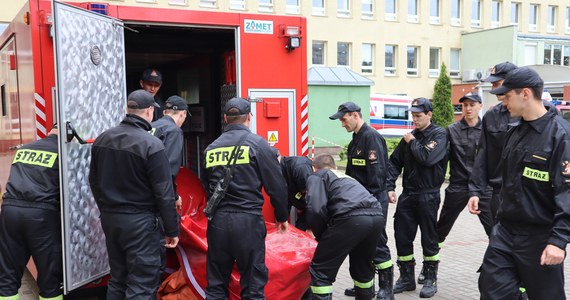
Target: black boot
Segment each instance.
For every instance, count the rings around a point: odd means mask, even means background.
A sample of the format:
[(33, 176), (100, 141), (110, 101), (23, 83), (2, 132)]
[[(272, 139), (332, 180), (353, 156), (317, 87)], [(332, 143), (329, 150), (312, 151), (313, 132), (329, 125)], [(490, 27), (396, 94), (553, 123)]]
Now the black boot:
[(415, 276), (415, 259), (410, 261), (399, 261), (397, 262), (400, 272), (400, 276), (397, 281), (393, 289), (394, 294), (400, 293), (404, 291), (412, 291), (416, 289)]
[(379, 289), (376, 300), (394, 300), (393, 285), (393, 266), (382, 270), (378, 270), (378, 281)]
[(315, 300), (332, 300), (332, 293), (330, 294), (313, 294), (312, 299)]
[(345, 296), (354, 297), (356, 294), (354, 286), (353, 288), (349, 288), (345, 289), (344, 294)]
[(434, 296), (437, 292), (437, 277), (438, 267), (439, 261), (424, 261), (425, 275), (425, 282), (420, 292), (420, 298), (430, 298)]
[(418, 276), (417, 281), (418, 284), (424, 284), (425, 280), (425, 269), (423, 265), (420, 273)]
[(375, 294), (374, 286), (373, 286), (369, 288), (360, 288), (356, 287), (354, 288), (355, 292), (355, 300), (372, 300)]

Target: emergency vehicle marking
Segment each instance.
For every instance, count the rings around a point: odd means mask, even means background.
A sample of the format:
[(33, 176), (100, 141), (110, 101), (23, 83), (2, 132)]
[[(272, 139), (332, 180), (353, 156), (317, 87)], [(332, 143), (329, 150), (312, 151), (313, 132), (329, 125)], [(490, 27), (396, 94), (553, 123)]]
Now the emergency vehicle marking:
[(252, 20), (248, 19), (244, 19), (244, 32), (246, 33), (267, 34), (273, 34), (273, 21)]
[[(216, 166), (227, 165), (231, 154), (236, 146), (230, 146), (228, 147), (223, 147), (217, 148), (207, 151), (206, 156), (206, 168), (210, 168)], [(236, 152), (237, 159), (234, 164), (250, 164), (249, 150), (250, 146), (241, 146)]]
[(547, 182), (549, 181), (549, 173), (546, 171), (541, 171), (527, 167), (525, 167), (523, 171), (523, 176), (532, 179), (540, 181)]
[(353, 158), (352, 160), (352, 164), (356, 166), (365, 166), (366, 164), (366, 163), (365, 159), (359, 159)]
[(42, 166), (43, 167), (49, 168), (53, 167), (54, 163), (57, 158), (57, 153), (50, 152), (46, 151), (35, 150), (25, 149), (21, 149), (16, 152), (12, 164), (19, 163)]

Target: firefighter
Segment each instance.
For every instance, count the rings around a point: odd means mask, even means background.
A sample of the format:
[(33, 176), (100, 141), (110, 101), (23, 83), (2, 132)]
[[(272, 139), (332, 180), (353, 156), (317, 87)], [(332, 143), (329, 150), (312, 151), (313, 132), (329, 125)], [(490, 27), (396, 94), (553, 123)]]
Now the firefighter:
[(158, 105), (155, 109), (152, 121), (156, 121), (160, 119), (164, 114), (165, 103), (161, 96), (158, 93), (163, 83), (162, 79), (162, 75), (160, 71), (154, 68), (144, 69), (141, 78), (139, 81), (140, 88), (145, 90), (150, 93), (151, 93), (155, 100)]
[(297, 218), (294, 226), (304, 231), (308, 229), (308, 225), (306, 221), (305, 213), (306, 207), (306, 201), (305, 197), (306, 191), (306, 183), (307, 179), (313, 172), (312, 165), (313, 161), (305, 156), (295, 156), (283, 157), (279, 156), (282, 173), (287, 183), (288, 191), (288, 201), (289, 209), (294, 206), (297, 210)]
[(185, 100), (178, 96), (175, 95), (168, 98), (165, 104), (164, 116), (158, 120), (151, 123), (152, 128), (151, 132), (163, 142), (170, 165), (174, 190), (176, 197), (176, 206), (180, 211), (182, 204), (182, 199), (176, 192), (176, 177), (182, 163), (182, 153), (184, 137), (182, 129), (180, 128), (186, 119), (188, 112), (188, 106)]
[[(387, 147), (384, 138), (375, 130), (366, 124), (362, 118), (361, 108), (353, 102), (347, 102), (340, 105), (336, 113), (329, 117), (332, 120), (339, 119), (343, 127), (349, 132), (353, 132), (353, 136), (351, 141), (348, 146), (347, 153), (348, 158), (346, 170), (346, 174), (354, 178), (366, 188), (380, 203), (384, 214), (387, 214), (388, 208), (388, 196), (386, 186), (386, 181), (388, 170), (388, 166)], [(378, 280), (379, 290), (377, 295), (377, 299), (394, 299), (392, 288), (393, 284), (393, 264), (391, 258), (390, 251), (387, 245), (387, 236), (384, 223), (383, 229), (380, 233), (376, 253), (373, 260), (378, 273)], [(355, 292), (354, 288), (345, 290), (345, 295), (350, 296), (354, 296)]]
[(32, 255), (38, 272), (37, 280), (40, 299), (62, 299), (63, 266), (62, 257), (60, 203), (59, 170), (57, 129), (55, 125), (46, 138), (31, 143), (23, 146), (15, 153), (6, 187), (0, 212), (0, 299), (18, 299), (18, 292), (26, 265)]
[(527, 67), (522, 67), (508, 73), (501, 87), (491, 90), (492, 94), (503, 95), (503, 103), (512, 115), (521, 118), (521, 122), (506, 134), (502, 157), (503, 162), (501, 200), (497, 216), (497, 223), (493, 229), (488, 247), (484, 257), (479, 283), (481, 299), (512, 299), (518, 292), (520, 281), (524, 282), (529, 299), (565, 299), (563, 264), (567, 244), (570, 240), (570, 140), (570, 125), (563, 119), (545, 108), (541, 100), (544, 82), (535, 71)]
[(318, 244), (310, 265), (311, 283), (311, 290), (313, 294), (313, 299), (324, 300), (332, 300), (333, 283), (340, 267), (347, 256), (349, 256), (349, 270), (355, 286), (355, 295), (357, 300), (370, 300), (375, 296), (374, 287), (374, 272), (375, 266), (371, 263), (376, 251), (376, 246), (385, 222), (381, 203), (372, 195), (357, 181), (351, 177), (337, 172), (333, 157), (325, 154), (317, 157), (314, 162), (315, 174), (310, 176), (307, 182), (307, 219)]
[(420, 293), (420, 298), (431, 298), (437, 291), (437, 273), (439, 262), (439, 255), (438, 238), (436, 229), (437, 213), (440, 202), (440, 188), (444, 180), (447, 163), (447, 135), (445, 130), (431, 123), (432, 113), (432, 106), (429, 100), (425, 98), (418, 98), (413, 100), (409, 110), (412, 114), (413, 121), (416, 128), (410, 133), (406, 133), (393, 152), (390, 157), (390, 170), (388, 178), (388, 187), (390, 202), (395, 203), (396, 199), (395, 187), (396, 181), (403, 168), (403, 191), (399, 198), (394, 218), (394, 228), (400, 276), (394, 287), (394, 293), (400, 293), (404, 291), (411, 291), (416, 289), (414, 270), (415, 264), (413, 244), (419, 225), (421, 232), (421, 241), (423, 252), (425, 275), (425, 281)]
[[(208, 247), (207, 256), (207, 277), (206, 298), (210, 300), (229, 298), (228, 286), (232, 269), (235, 261), (240, 274), (241, 299), (264, 299), (264, 287), (268, 278), (268, 272), (265, 262), (265, 245), (266, 227), (262, 214), (264, 200), (261, 190), (263, 186), (269, 196), (274, 209), (276, 224), (280, 233), (287, 230), (287, 186), (280, 169), (279, 163), (267, 141), (260, 136), (252, 133), (249, 129), (251, 118), (249, 101), (237, 97), (229, 100), (224, 107), (224, 120), (227, 124), (222, 135), (205, 149), (205, 168), (203, 181), (211, 200), (216, 186), (221, 179), (230, 181), (225, 195), (217, 206), (212, 218), (208, 223), (207, 232)], [(225, 178), (223, 171), (229, 161), (235, 165), (231, 168), (232, 178)], [(230, 157), (234, 158), (231, 162)]]
[[(89, 181), (94, 198), (101, 213), (101, 225), (105, 235), (111, 276), (108, 287), (107, 299), (147, 299), (156, 298), (164, 259), (165, 248), (175, 248), (178, 242), (179, 223), (176, 209), (169, 162), (163, 145), (160, 140), (149, 134), (155, 103), (151, 94), (143, 90), (136, 90), (127, 96), (127, 115), (119, 125), (100, 134), (92, 146)], [(166, 237), (162, 236), (162, 227)]]

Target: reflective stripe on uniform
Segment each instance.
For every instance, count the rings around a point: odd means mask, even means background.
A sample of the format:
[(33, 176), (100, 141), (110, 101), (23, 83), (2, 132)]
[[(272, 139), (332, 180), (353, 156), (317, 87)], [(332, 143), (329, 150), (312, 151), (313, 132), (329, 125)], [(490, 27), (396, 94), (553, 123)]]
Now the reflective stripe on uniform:
[(549, 173), (546, 171), (542, 171), (530, 168), (529, 167), (525, 167), (523, 171), (523, 176), (532, 179), (540, 181), (548, 182), (549, 180)]
[(19, 300), (19, 294), (15, 294), (17, 295), (9, 296), (0, 296), (0, 300)]
[(398, 256), (398, 261), (410, 261), (414, 260), (414, 256), (412, 253), (411, 255), (403, 256)]
[(149, 132), (150, 134), (155, 135), (155, 134), (157, 130), (156, 128), (152, 128)]
[(424, 261), (439, 261), (439, 254), (437, 254), (433, 256), (424, 256)]
[(352, 165), (359, 166), (365, 166), (366, 164), (366, 160), (364, 159), (359, 159), (353, 158), (352, 161)]
[[(210, 168), (216, 166), (227, 165), (231, 154), (236, 146), (231, 146), (227, 147), (222, 147), (213, 149), (206, 152), (206, 168)], [(237, 161), (235, 161), (235, 164), (250, 164), (249, 150), (250, 146), (241, 146), (237, 152), (236, 150)], [(234, 163), (232, 160), (232, 164)]]
[(50, 297), (51, 298), (41, 297), (40, 295), (39, 299), (42, 300), (63, 300), (63, 295), (58, 295), (60, 296)]
[(19, 149), (16, 153), (13, 160), (12, 164), (21, 163), (40, 166), (44, 167), (49, 168), (53, 167), (58, 155), (57, 153), (46, 151), (26, 149)]
[(376, 268), (380, 270), (383, 270), (389, 268), (393, 266), (393, 262), (390, 260), (388, 261), (386, 261), (382, 263), (376, 264)]
[(354, 285), (356, 287), (363, 289), (367, 289), (373, 287), (374, 283), (374, 277), (373, 279), (367, 282), (360, 282), (353, 279)]
[(333, 286), (331, 285), (327, 286), (311, 286), (311, 290), (313, 294), (332, 294), (333, 290)]

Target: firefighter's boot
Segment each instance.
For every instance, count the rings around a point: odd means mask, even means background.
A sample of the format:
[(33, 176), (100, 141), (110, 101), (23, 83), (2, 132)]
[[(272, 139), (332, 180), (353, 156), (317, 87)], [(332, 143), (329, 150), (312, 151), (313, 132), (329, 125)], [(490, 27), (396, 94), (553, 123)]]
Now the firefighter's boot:
[(393, 293), (395, 294), (400, 293), (404, 291), (412, 291), (416, 289), (415, 276), (415, 259), (410, 261), (399, 261), (397, 262), (400, 272), (400, 276), (394, 286)]
[(420, 292), (420, 298), (430, 298), (434, 296), (437, 292), (437, 277), (438, 267), (439, 261), (424, 261), (425, 275), (425, 282)]
[(314, 300), (332, 300), (332, 293), (326, 294), (317, 294), (313, 293), (312, 298)]
[(355, 292), (355, 300), (372, 300), (375, 294), (374, 286), (373, 286), (369, 288), (362, 288), (356, 287), (354, 288)]
[(418, 276), (417, 281), (418, 284), (424, 284), (425, 280), (425, 269), (423, 265), (420, 273)]
[(345, 289), (344, 294), (345, 296), (354, 297), (356, 293), (354, 286), (353, 288), (349, 288)]
[(377, 300), (394, 300), (393, 285), (393, 266), (385, 269), (378, 270), (378, 280), (379, 290), (377, 294)]

